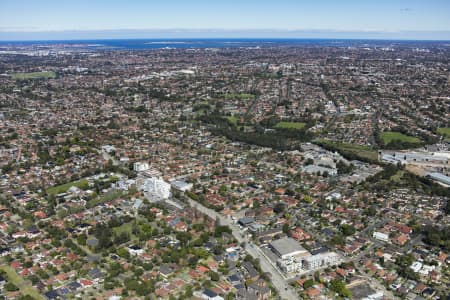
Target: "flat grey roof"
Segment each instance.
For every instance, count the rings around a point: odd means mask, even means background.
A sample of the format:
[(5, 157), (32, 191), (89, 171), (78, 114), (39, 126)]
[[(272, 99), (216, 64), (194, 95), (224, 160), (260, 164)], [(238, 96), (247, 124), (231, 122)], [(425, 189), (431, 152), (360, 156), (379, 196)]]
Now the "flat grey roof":
[(437, 180), (450, 185), (450, 177), (447, 176), (441, 173), (433, 172), (434, 173), (430, 173), (426, 176), (428, 176), (433, 179)]
[(279, 239), (271, 242), (270, 244), (272, 248), (282, 255), (286, 255), (294, 252), (301, 251), (306, 251), (306, 249), (302, 247), (300, 243), (293, 239), (289, 237), (284, 237), (286, 238)]

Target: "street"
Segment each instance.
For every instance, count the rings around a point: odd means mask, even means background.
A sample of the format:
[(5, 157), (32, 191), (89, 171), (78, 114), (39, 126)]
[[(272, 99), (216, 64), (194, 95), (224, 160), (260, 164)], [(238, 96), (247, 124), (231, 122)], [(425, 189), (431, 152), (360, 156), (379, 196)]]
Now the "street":
[(234, 224), (226, 217), (220, 214), (215, 211), (205, 207), (199, 203), (187, 198), (190, 205), (199, 211), (215, 219), (218, 219), (222, 225), (226, 225), (230, 227), (233, 235), (239, 243), (245, 242), (245, 248), (246, 252), (254, 258), (258, 258), (260, 262), (261, 268), (263, 271), (271, 274), (271, 281), (273, 285), (276, 289), (282, 299), (293, 300), (298, 299), (298, 295), (283, 277), (278, 269), (274, 266), (272, 264), (264, 254), (260, 248), (249, 243), (249, 242), (241, 233), (238, 227)]

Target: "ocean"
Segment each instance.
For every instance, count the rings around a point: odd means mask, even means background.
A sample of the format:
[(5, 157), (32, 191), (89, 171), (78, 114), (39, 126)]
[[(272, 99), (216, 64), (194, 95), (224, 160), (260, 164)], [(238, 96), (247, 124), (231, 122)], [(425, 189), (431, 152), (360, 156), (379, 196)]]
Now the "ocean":
[(135, 50), (158, 49), (204, 49), (206, 48), (266, 47), (325, 46), (345, 47), (394, 46), (420, 47), (429, 46), (448, 46), (449, 41), (437, 41), (373, 40), (339, 39), (271, 39), (267, 38), (263, 39), (240, 38), (232, 39), (229, 38), (223, 39), (202, 38), (204, 39), (110, 39), (88, 40), (53, 40), (31, 41), (0, 41), (0, 48), (5, 47), (27, 47), (40, 48), (44, 49), (49, 47), (74, 48), (79, 48), (95, 50)]

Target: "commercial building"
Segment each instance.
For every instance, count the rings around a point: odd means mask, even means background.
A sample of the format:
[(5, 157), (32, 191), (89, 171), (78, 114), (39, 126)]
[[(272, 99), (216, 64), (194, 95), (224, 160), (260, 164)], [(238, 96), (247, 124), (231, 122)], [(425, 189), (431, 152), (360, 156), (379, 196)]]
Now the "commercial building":
[(448, 186), (450, 186), (450, 177), (445, 175), (441, 173), (434, 172), (432, 173), (428, 173), (426, 177), (439, 182)]
[(144, 162), (135, 162), (133, 166), (133, 170), (136, 172), (140, 172), (144, 171), (149, 170), (150, 167), (148, 163)]
[(304, 258), (303, 263), (303, 268), (307, 270), (312, 270), (324, 267), (326, 267), (338, 264), (340, 262), (340, 258), (338, 254), (334, 252), (324, 252), (326, 253), (322, 253)]
[(272, 250), (279, 258), (277, 261), (277, 264), (283, 272), (288, 273), (292, 273), (301, 272), (303, 265), (303, 259), (311, 255), (308, 251), (301, 246), (300, 243), (293, 239), (288, 237), (284, 237), (286, 238), (279, 239), (272, 242), (269, 245)]
[(193, 188), (193, 184), (192, 183), (188, 183), (184, 181), (178, 180), (176, 180), (171, 182), (172, 187), (177, 190), (183, 192), (189, 191)]
[(287, 259), (294, 257), (303, 257), (311, 255), (306, 249), (301, 246), (301, 244), (292, 238), (288, 237), (287, 237), (273, 241), (269, 244), (273, 252), (282, 260)]
[(322, 174), (320, 175), (327, 174), (333, 176), (337, 175), (337, 169), (327, 168), (329, 167), (324, 167), (316, 165), (308, 165), (304, 167), (303, 166), (302, 172), (304, 172), (310, 174)]
[(170, 184), (164, 181), (163, 179), (155, 177), (151, 177), (153, 178), (148, 178), (144, 180), (142, 184), (139, 188), (143, 191), (150, 194), (152, 196), (154, 196), (161, 199), (167, 199), (169, 198), (171, 194), (170, 189), (171, 191), (171, 187)]

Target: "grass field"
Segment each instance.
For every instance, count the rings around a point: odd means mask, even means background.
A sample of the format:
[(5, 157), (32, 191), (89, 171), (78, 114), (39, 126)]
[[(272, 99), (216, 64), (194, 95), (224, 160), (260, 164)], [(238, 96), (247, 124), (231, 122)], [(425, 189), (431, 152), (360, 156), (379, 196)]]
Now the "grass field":
[(326, 140), (320, 140), (318, 144), (322, 144), (327, 145), (344, 155), (347, 153), (356, 157), (364, 159), (368, 161), (374, 162), (378, 161), (378, 155), (377, 151), (367, 146), (355, 145), (357, 144), (339, 143), (333, 142)]
[(18, 80), (33, 79), (38, 79), (42, 78), (47, 79), (52, 78), (56, 78), (56, 73), (52, 71), (42, 71), (44, 72), (40, 72), (20, 73), (14, 73), (11, 75), (12, 79)]
[(32, 285), (27, 282), (24, 281), (12, 268), (6, 265), (2, 265), (1, 264), (0, 269), (7, 273), (6, 274), (8, 280), (19, 288), (21, 294), (24, 295), (28, 295), (34, 298), (35, 299), (44, 299), (44, 298)]
[(406, 171), (400, 170), (394, 175), (393, 176), (392, 175), (390, 179), (395, 182), (401, 182), (401, 178), (402, 179), (405, 172)]
[(450, 127), (442, 127), (437, 129), (437, 133), (444, 136), (448, 138), (450, 138)]
[(122, 192), (121, 192), (117, 190), (111, 190), (106, 193), (94, 199), (88, 201), (87, 206), (89, 208), (91, 208), (97, 205), (110, 201), (117, 199), (123, 195)]
[(86, 179), (82, 179), (77, 181), (72, 182), (57, 186), (52, 187), (47, 190), (48, 195), (49, 194), (53, 194), (54, 195), (66, 192), (70, 187), (75, 186), (81, 189), (87, 189), (88, 187), (88, 182)]
[(226, 117), (232, 124), (236, 125), (237, 124), (238, 118), (234, 116), (228, 116)]
[(399, 132), (382, 132), (380, 136), (384, 144), (386, 145), (393, 141), (394, 140), (398, 140), (402, 142), (412, 143), (416, 143), (419, 144), (420, 142), (420, 140), (416, 137), (408, 136), (403, 134)]
[(275, 128), (284, 129), (300, 129), (304, 128), (306, 124), (301, 122), (280, 122), (275, 125)]
[(129, 233), (131, 236), (132, 226), (133, 221), (130, 222), (126, 223), (125, 223), (118, 227), (113, 228), (113, 232), (118, 235), (125, 232), (125, 233)]

